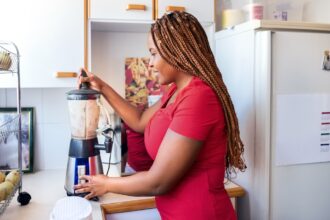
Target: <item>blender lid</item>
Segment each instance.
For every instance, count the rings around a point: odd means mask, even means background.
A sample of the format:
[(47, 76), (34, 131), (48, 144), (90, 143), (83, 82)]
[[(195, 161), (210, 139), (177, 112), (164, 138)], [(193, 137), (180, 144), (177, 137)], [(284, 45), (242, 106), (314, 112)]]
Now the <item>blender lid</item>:
[(68, 95), (67, 98), (69, 100), (85, 100), (96, 99), (100, 97), (101, 93), (99, 91), (87, 88), (82, 88), (80, 89), (72, 90), (66, 93)]

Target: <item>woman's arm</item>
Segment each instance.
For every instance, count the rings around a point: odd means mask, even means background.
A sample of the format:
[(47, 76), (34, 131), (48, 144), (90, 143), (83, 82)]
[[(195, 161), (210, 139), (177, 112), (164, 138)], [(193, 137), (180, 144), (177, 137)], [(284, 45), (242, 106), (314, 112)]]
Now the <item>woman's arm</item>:
[(121, 119), (122, 118), (129, 127), (138, 132), (143, 133), (146, 125), (152, 116), (161, 106), (160, 100), (156, 103), (144, 111), (139, 110), (139, 109), (131, 104), (117, 93), (113, 88), (106, 84), (102, 87), (101, 92), (105, 98), (112, 107)]
[(112, 107), (119, 116), (119, 117), (123, 119), (129, 127), (138, 132), (143, 133), (145, 127), (147, 123), (155, 112), (155, 111), (161, 107), (161, 103), (159, 101), (149, 108), (142, 112), (136, 107), (131, 104), (117, 93), (115, 90), (102, 80), (90, 72), (84, 70), (88, 77), (84, 77), (80, 76), (79, 79), (79, 84), (83, 82), (90, 82), (91, 88), (100, 91), (107, 101)]
[(86, 183), (78, 185), (76, 187), (78, 193), (87, 192), (91, 192), (86, 197), (87, 199), (109, 192), (117, 193), (134, 196), (151, 196), (164, 194), (176, 186), (181, 179), (193, 164), (202, 146), (202, 142), (191, 139), (181, 135), (169, 129), (168, 130), (162, 142), (155, 160), (149, 171), (142, 172), (126, 177), (110, 178), (102, 175), (96, 176), (86, 176), (82, 177), (90, 181)]

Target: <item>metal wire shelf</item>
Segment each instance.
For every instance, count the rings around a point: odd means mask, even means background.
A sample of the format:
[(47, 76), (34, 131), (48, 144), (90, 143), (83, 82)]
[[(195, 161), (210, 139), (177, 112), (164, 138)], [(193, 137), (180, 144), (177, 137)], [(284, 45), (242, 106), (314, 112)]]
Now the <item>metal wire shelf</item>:
[(21, 177), (20, 175), (20, 179), (19, 179), (17, 184), (15, 184), (13, 189), (11, 193), (9, 194), (5, 200), (1, 201), (0, 202), (0, 216), (1, 216), (9, 205), (11, 201), (20, 187)]
[[(6, 142), (7, 138), (11, 135), (17, 135), (19, 131), (19, 121), (20, 115), (16, 115), (16, 116), (10, 119), (4, 123), (2, 124), (0, 124), (0, 144)], [(11, 193), (7, 196), (6, 196), (5, 200), (0, 201), (0, 215), (2, 214), (9, 205), (12, 199), (16, 193), (20, 186), (20, 181), (18, 181), (17, 185), (16, 183)], [(0, 171), (5, 173), (11, 171), (9, 170), (0, 170)]]
[[(0, 74), (6, 74), (10, 73), (16, 76), (17, 84), (16, 91), (17, 95), (17, 115), (16, 115), (7, 121), (0, 125), (0, 144), (6, 141), (9, 136), (13, 134), (17, 136), (18, 160), (19, 182), (15, 184), (14, 188), (4, 201), (0, 201), (0, 215), (4, 213), (5, 210), (9, 205), (12, 199), (18, 190), (18, 196), (17, 200), (23, 205), (28, 204), (31, 198), (29, 194), (25, 192), (21, 192), (22, 186), (22, 174), (23, 176), (22, 167), (22, 150), (21, 115), (21, 100), (20, 77), (20, 60), (19, 51), (17, 47), (14, 43), (5, 41), (0, 41)], [(5, 168), (4, 172), (9, 172), (9, 170)]]

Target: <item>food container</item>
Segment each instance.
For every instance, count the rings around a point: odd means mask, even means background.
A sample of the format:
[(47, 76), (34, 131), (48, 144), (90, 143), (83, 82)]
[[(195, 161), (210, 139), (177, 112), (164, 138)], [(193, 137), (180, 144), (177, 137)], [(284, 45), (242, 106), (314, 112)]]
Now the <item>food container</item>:
[(243, 6), (243, 10), (245, 13), (245, 17), (246, 21), (251, 20), (258, 19), (256, 20), (261, 20), (265, 18), (264, 14), (265, 10), (265, 6), (263, 2), (261, 1), (249, 1), (249, 3)]
[(303, 11), (304, 3), (300, 1), (286, 0), (270, 0), (268, 3), (267, 11), (267, 15), (268, 19), (272, 20), (291, 21), (302, 21), (303, 15)]
[(221, 2), (222, 12), (221, 14), (222, 28), (229, 28), (238, 24), (251, 20), (255, 19), (259, 19), (260, 20), (265, 18), (265, 9), (266, 5), (264, 1), (267, 1), (265, 0), (222, 0)]
[(241, 23), (245, 21), (245, 18), (243, 10), (237, 9), (227, 9), (222, 12), (222, 27), (225, 28), (229, 28)]

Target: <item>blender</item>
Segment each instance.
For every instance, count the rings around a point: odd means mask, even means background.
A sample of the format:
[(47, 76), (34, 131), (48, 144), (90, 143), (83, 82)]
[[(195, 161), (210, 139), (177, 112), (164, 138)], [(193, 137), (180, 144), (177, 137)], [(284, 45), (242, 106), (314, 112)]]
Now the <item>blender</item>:
[[(88, 82), (81, 83), (79, 90), (78, 89), (67, 92), (67, 96), (69, 111), (71, 131), (71, 138), (66, 172), (65, 185), (65, 189), (68, 196), (74, 195), (79, 196), (84, 196), (89, 193), (83, 193), (77, 194), (74, 189), (74, 185), (85, 182), (85, 180), (80, 179), (80, 176), (85, 175), (92, 175), (103, 174), (102, 164), (100, 154), (100, 150), (104, 150), (108, 153), (110, 153), (112, 148), (114, 133), (110, 126), (106, 126), (102, 131), (102, 135), (106, 136), (103, 144), (98, 144), (97, 133), (98, 124), (101, 106), (100, 101), (101, 92), (91, 89)], [(86, 77), (88, 75), (82, 70), (82, 76)]]

